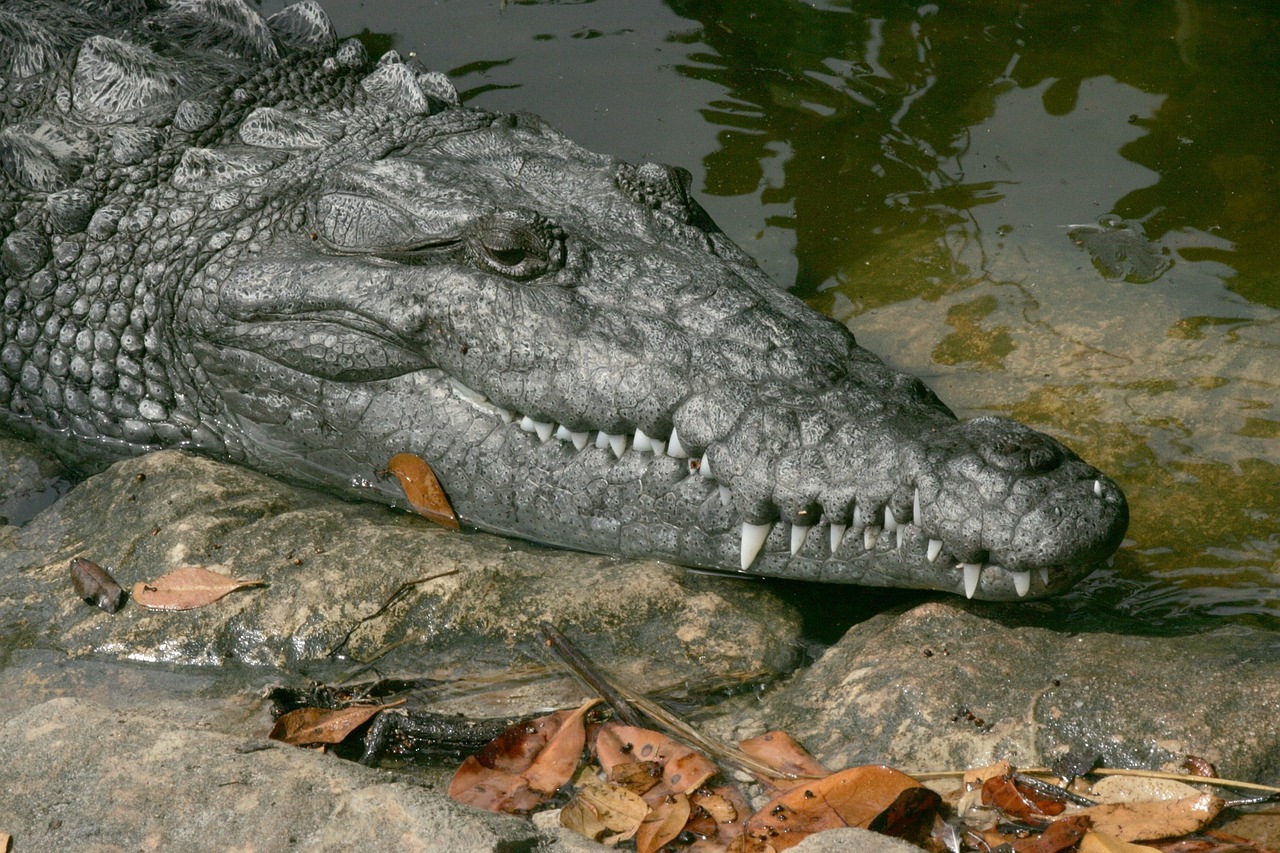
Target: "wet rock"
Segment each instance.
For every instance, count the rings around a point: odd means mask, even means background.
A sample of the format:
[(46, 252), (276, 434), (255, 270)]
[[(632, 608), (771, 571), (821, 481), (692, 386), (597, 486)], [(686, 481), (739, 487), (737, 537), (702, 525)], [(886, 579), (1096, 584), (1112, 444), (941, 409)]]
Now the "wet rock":
[(21, 525), (65, 494), (69, 487), (69, 474), (60, 462), (25, 442), (0, 435), (0, 524)]
[[(375, 505), (355, 504), (287, 485), (246, 470), (175, 452), (161, 452), (119, 463), (82, 484), (23, 528), (0, 531), (0, 602), (20, 602), (18, 623), (34, 633), (35, 642), (65, 649), (71, 654), (184, 664), (252, 663), (300, 670), (320, 664), (337, 648), (344, 659), (369, 660), (390, 649), (379, 661), (379, 672), (452, 677), (548, 663), (537, 628), (543, 619), (557, 625), (600, 663), (646, 689), (672, 682), (702, 680), (734, 673), (778, 674), (791, 667), (798, 645), (799, 617), (762, 585), (702, 575), (652, 562), (627, 561), (545, 549), (481, 534), (463, 535)], [(266, 588), (241, 591), (203, 609), (176, 613), (148, 611), (131, 601), (114, 616), (86, 606), (71, 589), (67, 566), (72, 557), (92, 558), (126, 589), (183, 565), (200, 565), (239, 578), (264, 578)], [(410, 587), (392, 606), (368, 621), (404, 583), (447, 572), (455, 573)], [(513, 703), (555, 704), (557, 696), (510, 696)]]
[(919, 853), (920, 848), (905, 841), (866, 830), (855, 828), (842, 828), (824, 831), (810, 836), (791, 849), (795, 853)]
[[(1089, 625), (1072, 627), (1058, 604), (1037, 602), (1017, 609), (940, 601), (877, 616), (855, 627), (810, 668), (801, 672), (750, 712), (758, 726), (786, 728), (831, 768), (882, 761), (909, 771), (960, 769), (1006, 758), (1021, 766), (1048, 765), (1071, 750), (1096, 750), (1105, 765), (1156, 768), (1196, 754), (1214, 763), (1223, 776), (1274, 784), (1280, 780), (1280, 634), (1241, 628), (1224, 628), (1200, 634), (1164, 637), (1122, 635)], [(754, 734), (749, 723), (739, 720), (739, 733)]]
[(175, 726), (139, 712), (112, 711), (79, 699), (54, 699), (8, 720), (0, 729), (0, 764), (6, 770), (5, 827), (20, 850), (127, 850), (206, 851), (211, 847), (262, 851), (363, 849), (443, 851), (501, 851), (532, 849), (540, 837), (526, 820), (483, 812), (453, 803), (444, 793), (407, 778), (275, 742)]

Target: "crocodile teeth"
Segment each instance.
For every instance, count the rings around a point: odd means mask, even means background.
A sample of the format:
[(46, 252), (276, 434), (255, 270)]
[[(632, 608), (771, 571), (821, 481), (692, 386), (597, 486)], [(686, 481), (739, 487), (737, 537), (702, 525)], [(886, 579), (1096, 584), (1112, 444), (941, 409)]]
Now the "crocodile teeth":
[(698, 470), (700, 476), (705, 479), (710, 480), (714, 479), (709, 461), (709, 457), (704, 455), (700, 462)]
[(722, 505), (726, 507), (731, 506), (731, 492), (728, 486), (720, 485), (719, 488), (719, 495)]
[(680, 442), (675, 428), (673, 427), (670, 439), (667, 448), (667, 455), (676, 458), (689, 458), (689, 455)]
[(907, 525), (903, 524), (896, 528), (895, 533), (895, 547), (900, 550), (903, 544), (903, 541)]
[(532, 433), (537, 431), (536, 430), (535, 422), (528, 416), (523, 416), (518, 425), (521, 430)]
[(499, 418), (505, 423), (510, 423), (514, 421), (514, 414), (510, 410), (496, 406), (496, 412)]
[(848, 525), (832, 523), (829, 530), (830, 542), (830, 552), (834, 555), (839, 548), (847, 531)]
[(522, 417), (519, 423), (519, 427), (524, 431), (537, 434), (541, 441), (545, 442), (550, 438), (555, 431), (556, 425), (552, 423), (539, 422), (532, 419), (527, 415)]
[(1047, 587), (1050, 581), (1050, 573), (1048, 568), (1044, 567), (1039, 569), (1039, 574), (1043, 584)]
[(809, 525), (794, 524), (791, 529), (790, 548), (792, 556), (797, 554), (803, 545), (810, 527)]
[(964, 576), (964, 586), (966, 598), (972, 599), (977, 590), (981, 576), (982, 568), (982, 563), (961, 563), (959, 567), (963, 570)]
[(572, 440), (572, 434), (568, 428), (563, 425), (559, 425), (554, 434), (556, 438), (563, 442), (567, 442)]
[(1014, 583), (1015, 589), (1019, 597), (1025, 597), (1030, 589), (1031, 579), (1031, 575), (1029, 571), (1016, 571), (1011, 573)]
[(616, 458), (621, 459), (622, 456), (626, 449), (626, 436), (611, 434), (602, 431), (598, 433), (596, 440), (596, 447), (601, 449), (612, 448)]
[(941, 540), (930, 538), (927, 545), (926, 558), (931, 563), (935, 561), (942, 549), (943, 544)]
[(650, 438), (652, 452), (656, 455), (663, 456), (661, 455), (666, 455), (666, 442), (662, 440)]
[(635, 432), (632, 445), (635, 450), (641, 452), (653, 452), (651, 440), (642, 430), (638, 429)]
[(884, 510), (884, 526), (883, 528), (885, 532), (891, 532), (896, 531), (898, 527), (898, 522), (887, 505)]
[(741, 571), (747, 571), (763, 546), (773, 526), (767, 523), (758, 525), (744, 522), (742, 528), (741, 555)]
[(913, 490), (913, 522), (918, 525), (922, 524), (922, 517), (920, 505), (920, 497), (918, 488)]
[(589, 432), (578, 432), (570, 431), (570, 438), (576, 450), (581, 451), (589, 444)]
[(881, 531), (880, 529), (871, 525), (867, 525), (864, 529), (864, 548), (869, 551), (875, 548), (878, 543)]
[(1102, 497), (1103, 492), (1102, 485), (1100, 480), (1095, 480), (1093, 486), (1093, 490), (1096, 497)]

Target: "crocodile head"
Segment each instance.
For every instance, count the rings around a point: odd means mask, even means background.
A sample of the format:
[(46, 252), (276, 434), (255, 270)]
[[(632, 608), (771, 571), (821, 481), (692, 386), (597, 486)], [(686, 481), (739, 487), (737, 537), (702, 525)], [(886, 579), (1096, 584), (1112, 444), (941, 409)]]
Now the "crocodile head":
[[(53, 441), (118, 454), (184, 446), (357, 497), (403, 503), (398, 484), (379, 475), (394, 455), (410, 452), (430, 463), (461, 519), (476, 527), (567, 547), (732, 571), (857, 584), (940, 589), (999, 600), (1064, 589), (1117, 549), (1128, 520), (1119, 487), (1052, 438), (998, 417), (961, 423), (927, 388), (858, 347), (848, 331), (775, 286), (690, 198), (688, 173), (655, 164), (633, 165), (586, 151), (531, 116), (505, 116), (462, 108), (449, 82), (388, 55), (373, 67), (358, 42), (338, 43), (318, 6), (305, 0), (264, 21), (241, 0), (222, 0), (213, 16), (200, 4), (160, 4), (141, 22), (122, 6), (109, 33), (86, 38), (62, 66), (32, 53), (0, 136), (5, 188), (5, 322), (0, 328), (0, 420)], [(38, 36), (58, 21), (7, 15), (5, 25)], [(72, 36), (105, 25), (69, 11)]]
[(480, 528), (584, 550), (668, 559), (686, 565), (828, 581), (944, 589), (992, 599), (1061, 590), (1115, 551), (1126, 524), (1126, 502), (1115, 484), (1050, 437), (998, 417), (960, 423), (921, 382), (887, 367), (856, 344), (850, 333), (779, 289), (719, 231), (690, 195), (688, 173), (652, 163), (636, 166), (588, 152), (535, 118), (458, 112), (445, 133), (424, 120), (413, 131), (350, 133), (317, 159), (329, 166), (305, 174), (255, 249), (205, 265), (180, 302), (178, 339), (187, 341), (224, 443), (255, 466), (397, 503), (399, 487), (375, 476), (393, 454), (409, 451), (429, 461), (462, 519)]

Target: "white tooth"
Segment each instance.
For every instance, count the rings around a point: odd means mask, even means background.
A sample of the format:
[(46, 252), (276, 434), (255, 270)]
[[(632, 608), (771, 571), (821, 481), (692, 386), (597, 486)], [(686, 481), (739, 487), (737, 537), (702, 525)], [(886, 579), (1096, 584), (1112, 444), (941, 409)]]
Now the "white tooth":
[(633, 448), (639, 452), (652, 452), (651, 440), (641, 429), (636, 429), (633, 440)]
[(704, 455), (700, 461), (699, 470), (699, 475), (705, 479), (710, 480), (714, 479), (708, 456)]
[(1015, 589), (1019, 597), (1025, 597), (1029, 591), (1031, 582), (1031, 575), (1029, 571), (1015, 571), (1011, 573), (1013, 578)]
[(534, 422), (537, 435), (542, 442), (549, 440), (555, 430), (556, 425), (552, 423)]
[(843, 539), (848, 528), (848, 525), (831, 523), (829, 532), (830, 544), (830, 551), (833, 556), (836, 553), (842, 543)]
[(741, 571), (747, 571), (755, 559), (766, 540), (773, 526), (772, 524), (764, 524), (758, 525), (744, 522), (742, 526), (741, 557)]
[(1100, 480), (1095, 480), (1093, 487), (1094, 493), (1097, 497), (1101, 497), (1103, 493), (1102, 485)]
[(965, 594), (967, 598), (972, 599), (978, 587), (982, 569), (982, 564), (978, 563), (961, 563), (959, 567), (963, 569), (964, 575), (964, 582)]
[(916, 487), (913, 494), (913, 514), (912, 521), (917, 525), (922, 525), (922, 516), (921, 512), (919, 491)]
[(650, 439), (652, 452), (656, 455), (666, 455), (666, 442), (658, 439)]
[(496, 407), (496, 412), (501, 420), (505, 423), (511, 423), (514, 419), (513, 413), (509, 410), (500, 407)]
[(857, 529), (863, 527), (863, 521), (860, 506), (856, 505), (855, 504), (852, 523), (854, 528)]
[(803, 545), (810, 527), (809, 525), (793, 524), (791, 531), (790, 549), (792, 555), (797, 554)]
[(597, 434), (595, 445), (598, 449), (607, 449), (610, 445), (610, 435), (600, 430)]
[(564, 442), (568, 442), (572, 440), (572, 433), (563, 425), (559, 425), (554, 434), (556, 438)]
[(1048, 567), (1043, 568), (1039, 569), (1039, 574), (1042, 581), (1045, 586), (1048, 587), (1050, 580), (1050, 573)]
[(730, 506), (732, 501), (730, 487), (723, 485), (719, 485), (719, 495), (722, 505), (726, 507)]
[(570, 432), (570, 438), (576, 450), (581, 451), (589, 444), (589, 433), (584, 431), (585, 432)]
[(895, 531), (898, 527), (898, 522), (887, 505), (884, 510), (884, 530), (887, 532)]
[(537, 430), (537, 424), (527, 415), (522, 417), (519, 423), (519, 427), (524, 431), (531, 433), (535, 433)]
[(940, 553), (943, 545), (941, 540), (934, 539), (930, 538), (928, 542), (926, 555), (928, 562), (933, 563)]
[(895, 548), (900, 550), (903, 544), (903, 539), (907, 525), (904, 524), (897, 527), (895, 531)]
[(689, 458), (689, 455), (680, 442), (674, 426), (667, 449), (667, 454), (672, 457), (677, 458)]
[(864, 531), (864, 548), (869, 551), (875, 548), (878, 543), (880, 534), (880, 529), (868, 524)]
[(611, 435), (608, 438), (609, 444), (616, 458), (621, 459), (626, 450), (627, 444), (627, 438), (625, 434)]

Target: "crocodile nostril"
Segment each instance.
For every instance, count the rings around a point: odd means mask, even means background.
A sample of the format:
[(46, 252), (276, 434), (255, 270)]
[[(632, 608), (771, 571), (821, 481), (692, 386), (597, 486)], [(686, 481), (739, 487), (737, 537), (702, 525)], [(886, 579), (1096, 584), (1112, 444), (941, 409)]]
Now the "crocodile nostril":
[(1053, 440), (1044, 435), (1029, 431), (1018, 431), (996, 436), (990, 441), (980, 446), (980, 453), (987, 463), (1004, 471), (1013, 472), (1040, 473), (1053, 469), (1061, 460), (1061, 453)]

